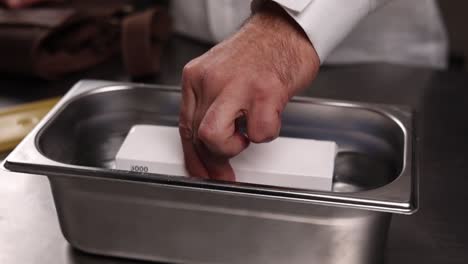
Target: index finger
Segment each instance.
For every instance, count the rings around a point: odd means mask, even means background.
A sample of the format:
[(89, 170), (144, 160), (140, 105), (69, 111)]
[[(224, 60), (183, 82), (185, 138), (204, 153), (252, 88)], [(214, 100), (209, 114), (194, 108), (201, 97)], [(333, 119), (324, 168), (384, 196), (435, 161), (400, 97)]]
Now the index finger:
[(196, 108), (196, 98), (190, 82), (189, 80), (184, 80), (182, 86), (182, 94), (181, 107), (179, 115), (179, 132), (181, 140), (183, 150), (184, 154), (184, 159), (186, 168), (191, 176), (202, 178), (208, 178), (208, 172), (203, 163), (200, 159), (198, 154), (193, 145), (193, 137), (194, 133), (193, 128), (194, 113)]

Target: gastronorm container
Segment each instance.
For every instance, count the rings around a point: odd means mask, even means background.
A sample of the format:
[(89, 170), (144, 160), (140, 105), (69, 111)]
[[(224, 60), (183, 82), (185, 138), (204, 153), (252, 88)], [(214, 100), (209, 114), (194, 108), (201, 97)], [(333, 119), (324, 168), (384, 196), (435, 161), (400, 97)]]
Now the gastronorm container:
[(141, 174), (113, 169), (115, 156), (130, 128), (135, 124), (177, 125), (180, 97), (179, 88), (160, 86), (88, 80), (80, 82), (74, 86), (40, 123), (4, 161), (5, 168), (11, 171), (43, 175), (47, 176), (50, 182), (62, 231), (65, 237), (73, 247), (89, 253), (174, 263), (287, 263), (356, 264), (379, 263), (383, 260), (388, 230), (392, 214), (413, 214), (417, 209), (417, 171), (411, 112), (400, 106), (378, 105), (300, 97), (294, 98), (284, 110), (281, 136), (337, 141), (339, 149), (335, 167), (333, 191), (325, 192), (303, 189), (295, 189), (152, 174)]

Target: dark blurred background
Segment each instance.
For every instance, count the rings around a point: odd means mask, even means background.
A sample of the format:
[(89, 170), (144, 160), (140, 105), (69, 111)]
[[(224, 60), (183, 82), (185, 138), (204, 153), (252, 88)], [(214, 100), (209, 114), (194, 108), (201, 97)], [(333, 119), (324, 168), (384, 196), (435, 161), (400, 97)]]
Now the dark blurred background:
[(451, 70), (468, 70), (466, 64), (468, 60), (468, 17), (466, 13), (468, 9), (468, 1), (452, 0), (439, 0), (439, 4), (447, 29), (450, 42), (450, 53), (449, 64)]

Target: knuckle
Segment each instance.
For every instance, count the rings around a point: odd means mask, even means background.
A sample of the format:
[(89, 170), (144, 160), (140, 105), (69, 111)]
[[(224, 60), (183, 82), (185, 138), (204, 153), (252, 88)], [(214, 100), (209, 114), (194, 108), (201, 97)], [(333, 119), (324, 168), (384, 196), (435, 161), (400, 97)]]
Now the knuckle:
[(182, 79), (185, 81), (187, 81), (199, 78), (202, 74), (203, 70), (201, 66), (199, 66), (199, 64), (197, 60), (192, 60), (184, 66), (182, 73)]
[(253, 97), (255, 102), (256, 102), (260, 103), (265, 101), (269, 98), (271, 97), (271, 89), (269, 89), (268, 85), (267, 85), (263, 82), (256, 80), (251, 83), (251, 90), (253, 91), (254, 95)]
[(207, 121), (201, 123), (198, 129), (197, 136), (199, 140), (206, 144), (211, 146), (217, 144), (218, 140), (219, 137), (217, 132), (210, 126), (209, 122), (205, 122)]
[(288, 88), (286, 87), (279, 81), (274, 78), (270, 78), (270, 80), (266, 81), (260, 81), (256, 80), (251, 83), (251, 88), (254, 92), (252, 97), (254, 105), (273, 104), (281, 112), (282, 110), (289, 100)]
[(265, 143), (270, 142), (277, 138), (278, 136), (276, 132), (268, 131), (259, 131), (261, 132), (256, 132), (251, 136), (249, 136), (249, 139), (254, 143)]
[(252, 133), (249, 133), (249, 138), (252, 142), (257, 143), (262, 143), (269, 142), (273, 140), (279, 136), (279, 130), (280, 124), (276, 121), (272, 119), (268, 120), (264, 119), (262, 120), (258, 120)]

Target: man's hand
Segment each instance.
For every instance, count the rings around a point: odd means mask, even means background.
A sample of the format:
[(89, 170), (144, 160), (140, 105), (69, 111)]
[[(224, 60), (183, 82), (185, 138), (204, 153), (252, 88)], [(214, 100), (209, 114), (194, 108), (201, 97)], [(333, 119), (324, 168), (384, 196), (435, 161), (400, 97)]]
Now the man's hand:
[[(315, 78), (319, 65), (319, 59), (313, 47), (300, 27), (285, 12), (282, 8), (270, 2), (260, 8), (234, 36), (216, 46), (203, 55), (193, 60), (186, 65), (183, 72), (183, 88), (179, 127), (185, 158), (186, 167), (192, 176), (228, 180), (234, 180), (234, 174), (228, 160), (243, 151), (251, 142), (258, 143), (269, 142), (278, 136), (281, 125), (281, 113), (291, 97)], [(247, 119), (247, 130), (245, 135), (236, 126), (236, 122), (240, 117)]]

